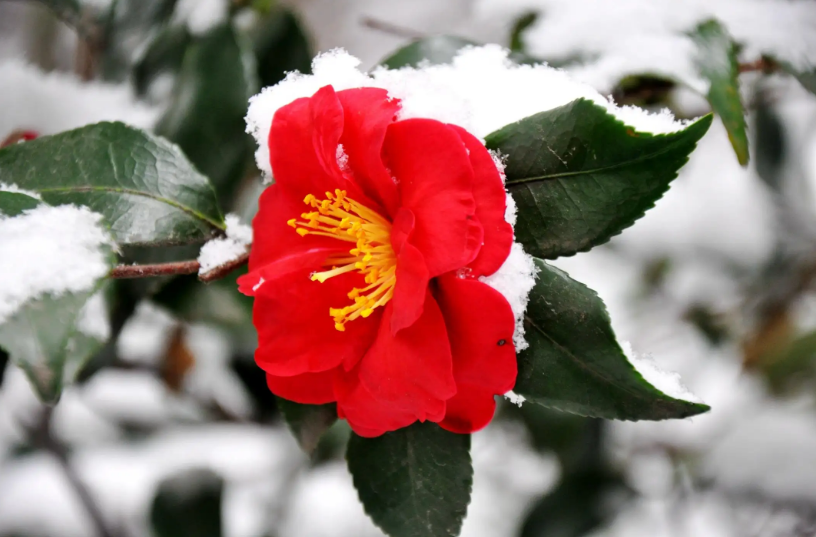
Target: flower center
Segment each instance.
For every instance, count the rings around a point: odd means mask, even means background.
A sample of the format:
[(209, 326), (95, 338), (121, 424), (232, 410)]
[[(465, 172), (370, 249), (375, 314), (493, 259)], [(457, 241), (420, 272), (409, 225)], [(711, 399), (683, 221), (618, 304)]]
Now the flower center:
[(348, 254), (336, 254), (329, 256), (324, 263), (330, 270), (313, 273), (310, 279), (321, 282), (338, 275), (355, 271), (364, 275), (367, 286), (363, 288), (353, 288), (348, 294), (348, 298), (354, 300), (353, 304), (340, 308), (330, 308), (329, 314), (333, 317), (337, 331), (344, 331), (346, 322), (371, 315), (373, 310), (386, 304), (393, 296), (396, 279), (396, 258), (390, 242), (391, 223), (374, 211), (346, 196), (346, 191), (338, 189), (333, 193), (326, 191), (326, 199), (318, 200), (312, 193), (306, 196), (304, 203), (317, 210), (301, 214), (302, 222), (294, 218), (286, 222), (302, 236), (311, 235), (326, 236), (355, 244)]

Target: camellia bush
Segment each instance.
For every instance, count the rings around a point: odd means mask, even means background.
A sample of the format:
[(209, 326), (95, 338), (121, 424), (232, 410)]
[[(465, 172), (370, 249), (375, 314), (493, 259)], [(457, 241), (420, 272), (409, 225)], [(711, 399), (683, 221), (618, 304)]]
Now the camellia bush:
[[(678, 122), (670, 113), (617, 105), (591, 88), (517, 50), (441, 37), (419, 40), (399, 50), (366, 73), (351, 55), (339, 49), (311, 57), (291, 12), (270, 7), (249, 31), (226, 23), (199, 35), (166, 22), (151, 38), (138, 62), (130, 62), (95, 34), (101, 23), (69, 2), (50, 2), (57, 12), (89, 35), (91, 68), (112, 80), (128, 76), (143, 95), (163, 72), (175, 73), (172, 101), (153, 133), (118, 122), (102, 122), (52, 135), (13, 132), (0, 151), (0, 346), (24, 373), (43, 402), (57, 406), (64, 388), (111, 364), (116, 337), (141, 302), (149, 297), (184, 317), (209, 318), (224, 313), (210, 299), (215, 292), (242, 306), (250, 303), (257, 342), (251, 376), (267, 386), (301, 447), (311, 454), (335, 420), (345, 420), (351, 429), (345, 457), (362, 505), (375, 524), (391, 537), (458, 536), (469, 504), (473, 478), (469, 436), (493, 420), (497, 397), (581, 416), (617, 420), (667, 420), (695, 416), (710, 409), (670, 375), (615, 338), (605, 306), (594, 291), (547, 262), (600, 246), (636, 223), (667, 190), (713, 121), (711, 114)], [(721, 24), (711, 19), (687, 33), (700, 52), (692, 62), (708, 85), (706, 97), (723, 121), (739, 162), (748, 163), (748, 145), (739, 93), (735, 45)], [(130, 27), (167, 17), (160, 9), (141, 12), (131, 5)], [(281, 50), (292, 51), (293, 65), (273, 65)], [(114, 32), (127, 32), (129, 25), (110, 23)]]

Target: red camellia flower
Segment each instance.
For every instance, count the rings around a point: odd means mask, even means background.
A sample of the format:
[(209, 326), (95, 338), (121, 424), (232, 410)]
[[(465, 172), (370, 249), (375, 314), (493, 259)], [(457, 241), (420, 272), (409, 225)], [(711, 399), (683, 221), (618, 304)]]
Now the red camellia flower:
[(505, 220), (506, 194), (497, 166), (481, 142), (462, 128), (429, 119), (395, 120), (401, 104), (379, 88), (360, 88), (336, 92), (327, 85), (311, 97), (296, 100), (276, 111), (269, 135), (270, 160), (276, 182), (261, 194), (259, 212), (253, 221), (254, 239), (248, 274), (239, 279), (240, 291), (254, 297), (254, 322), (260, 338), (255, 360), (266, 373), (270, 391), (288, 400), (308, 404), (337, 402), (338, 416), (345, 418), (356, 433), (370, 438), (426, 419), (456, 433), (469, 433), (487, 425), (495, 410), (494, 396), (511, 390), (518, 372), (513, 342), (514, 316), (504, 296), (477, 278), (496, 272), (510, 253), (514, 230)]

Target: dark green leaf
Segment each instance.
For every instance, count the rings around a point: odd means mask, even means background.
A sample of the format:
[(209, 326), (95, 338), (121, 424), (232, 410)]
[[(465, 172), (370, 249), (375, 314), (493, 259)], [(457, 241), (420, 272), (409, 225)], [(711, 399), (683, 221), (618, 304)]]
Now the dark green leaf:
[(757, 103), (755, 117), (754, 137), (755, 145), (755, 165), (759, 176), (767, 185), (778, 192), (781, 188), (786, 178), (784, 167), (786, 145), (785, 132), (781, 121), (765, 91), (758, 91), (756, 98)]
[(0, 215), (10, 217), (16, 216), (26, 210), (34, 208), (41, 202), (35, 198), (22, 193), (4, 191), (0, 191)]
[(294, 436), (303, 450), (310, 454), (315, 450), (321, 437), (334, 423), (337, 419), (337, 412), (335, 403), (320, 405), (309, 405), (292, 402), (278, 397), (277, 404)]
[(273, 85), (283, 79), (286, 73), (297, 70), (302, 73), (310, 72), (313, 55), (308, 38), (297, 17), (289, 10), (278, 8), (265, 17), (251, 36), (257, 61), (258, 74), (261, 87)]
[(152, 526), (156, 537), (220, 537), (222, 533), (222, 500), (224, 489), (224, 481), (210, 470), (190, 470), (167, 479), (161, 483), (152, 504), (150, 516)]
[(227, 24), (213, 29), (188, 47), (174, 91), (174, 96), (166, 114), (159, 122), (156, 131), (179, 145), (194, 165), (212, 181), (221, 199), (228, 198), (239, 180), (243, 175), (253, 147), (252, 139), (245, 131), (244, 118), (249, 98), (255, 90), (256, 84), (249, 46), (236, 34), (231, 25)]
[(152, 41), (133, 69), (133, 82), (138, 95), (144, 96), (153, 81), (163, 74), (168, 73), (176, 73), (180, 70), (185, 53), (193, 38), (185, 26), (167, 26), (158, 33)]
[(21, 188), (40, 194), (45, 202), (56, 205), (71, 203), (84, 205), (105, 216), (117, 243), (122, 245), (203, 241), (225, 225), (213, 189), (206, 179), (194, 169), (177, 147), (160, 138), (119, 123), (99, 123), (52, 136), (42, 137), (24, 144), (17, 144), (0, 150), (0, 176)]
[(798, 69), (788, 62), (776, 59), (772, 59), (772, 63), (779, 66), (781, 69), (795, 77), (805, 89), (814, 94), (816, 94), (816, 68), (811, 68), (806, 70)]
[(380, 62), (380, 64), (390, 69), (396, 69), (407, 66), (416, 67), (425, 62), (433, 65), (449, 63), (463, 47), (478, 44), (469, 40), (452, 36), (434, 36), (417, 40), (397, 51)]
[(738, 81), (739, 71), (735, 45), (723, 26), (715, 20), (709, 20), (699, 25), (690, 35), (696, 46), (695, 65), (698, 72), (710, 85), (707, 98), (714, 112), (719, 115), (725, 127), (740, 164), (744, 166), (749, 162), (748, 140), (746, 130), (745, 112), (741, 100)]
[(433, 422), (419, 423), (373, 438), (363, 438), (353, 434), (348, 444), (347, 459), (350, 472), (365, 510), (375, 523), (392, 537), (455, 537), (459, 534), (469, 501), (472, 484), (472, 468), (470, 456), (470, 436), (447, 432)]
[(7, 352), (0, 348), (0, 387), (2, 387), (3, 382), (7, 365), (9, 361), (9, 356)]
[(551, 408), (586, 416), (626, 420), (657, 420), (688, 417), (707, 411), (709, 406), (670, 397), (646, 382), (626, 358), (615, 338), (604, 304), (594, 292), (582, 284), (573, 280), (565, 273), (537, 259), (536, 265), (540, 271), (528, 305), (525, 320), (525, 335), (530, 346), (518, 355), (518, 378), (514, 391), (528, 400)]
[(522, 36), (525, 31), (537, 21), (539, 14), (534, 11), (530, 11), (517, 18), (512, 28), (510, 39), (510, 50), (514, 52), (524, 52), (524, 45), (522, 40)]
[(488, 135), (487, 147), (507, 155), (506, 169), (507, 185), (518, 206), (518, 221), (515, 228), (516, 238), (532, 256), (550, 259), (585, 251), (608, 240), (636, 221), (661, 197), (711, 123), (711, 116), (704, 117), (680, 132), (658, 135), (637, 132), (623, 124), (601, 107), (587, 100), (580, 99), (561, 107), (530, 116)]

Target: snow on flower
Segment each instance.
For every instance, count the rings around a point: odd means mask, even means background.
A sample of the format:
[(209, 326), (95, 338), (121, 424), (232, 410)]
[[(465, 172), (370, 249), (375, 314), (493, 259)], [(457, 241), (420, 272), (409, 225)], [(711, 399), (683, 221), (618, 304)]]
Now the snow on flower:
[(42, 205), (14, 217), (0, 217), (0, 252), (14, 252), (14, 255), (0, 255), (0, 323), (4, 322), (29, 300), (48, 294), (58, 296), (65, 293), (86, 291), (94, 286), (97, 280), (105, 276), (109, 269), (105, 245), (112, 244), (110, 236), (101, 225), (102, 216), (86, 208), (67, 205), (55, 207)]
[(374, 436), (428, 419), (453, 432), (468, 433), (486, 426), (495, 410), (494, 396), (506, 393), (515, 384), (516, 360), (513, 343), (517, 304), (480, 279), (501, 272), (513, 251), (525, 255), (513, 242), (512, 226), (506, 221), (508, 198), (498, 166), (481, 141), (462, 127), (427, 118), (408, 118), (396, 121), (403, 103), (380, 88), (366, 87), (336, 91), (328, 84), (308, 98), (297, 99), (279, 108), (268, 128), (270, 163), (277, 181), (261, 195), (259, 211), (253, 223), (255, 237), (247, 274), (238, 280), (241, 291), (255, 298), (254, 321), (260, 338), (255, 360), (266, 372), (271, 391), (295, 402), (315, 404), (338, 401), (338, 412), (359, 435)]
[(226, 236), (208, 241), (202, 247), (198, 260), (200, 265), (199, 274), (203, 275), (220, 266), (235, 260), (247, 253), (247, 248), (252, 242), (252, 228), (242, 224), (236, 215), (227, 215), (225, 220), (227, 225)]

